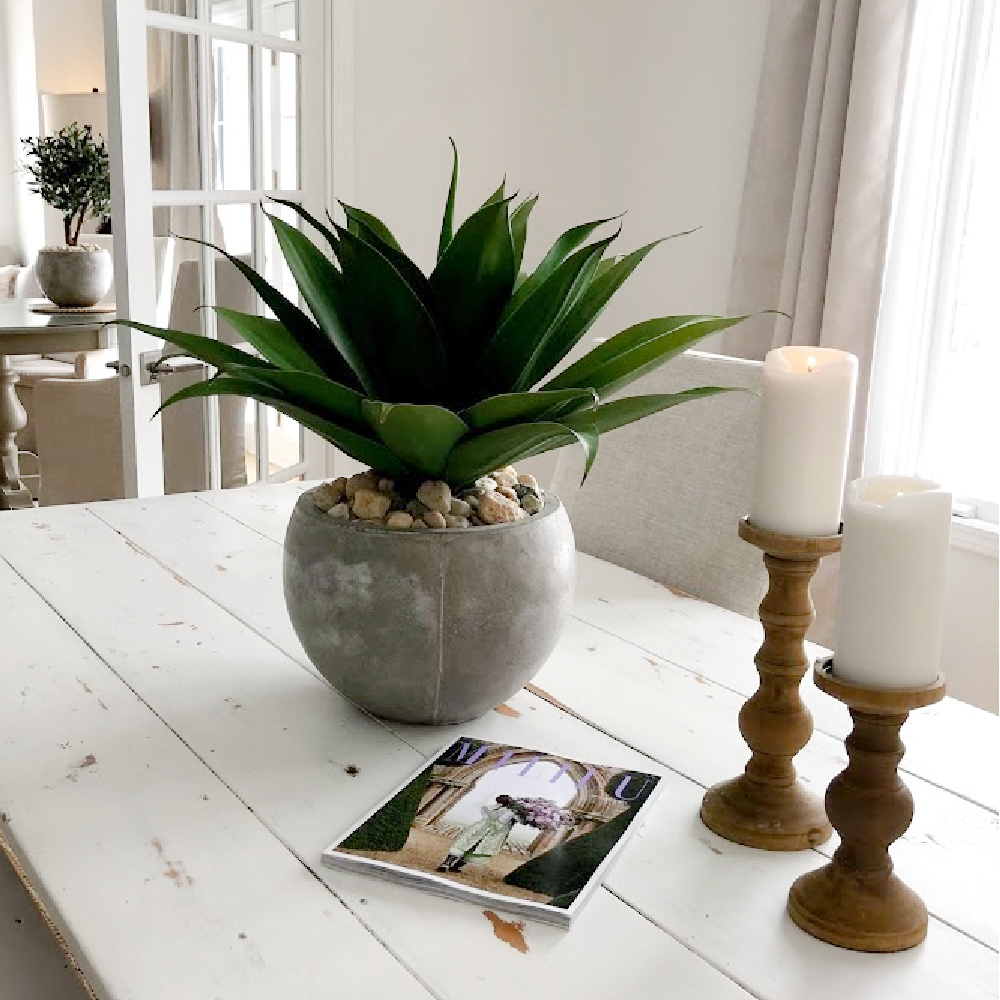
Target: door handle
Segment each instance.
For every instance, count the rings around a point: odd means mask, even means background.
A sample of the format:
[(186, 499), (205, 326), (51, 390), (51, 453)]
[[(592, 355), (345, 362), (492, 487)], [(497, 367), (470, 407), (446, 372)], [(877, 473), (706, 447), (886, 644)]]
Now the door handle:
[(175, 356), (164, 357), (161, 352), (147, 352), (140, 355), (141, 370), (140, 385), (148, 385), (157, 383), (165, 376), (204, 369), (208, 367), (203, 363), (195, 360), (183, 361), (174, 361)]

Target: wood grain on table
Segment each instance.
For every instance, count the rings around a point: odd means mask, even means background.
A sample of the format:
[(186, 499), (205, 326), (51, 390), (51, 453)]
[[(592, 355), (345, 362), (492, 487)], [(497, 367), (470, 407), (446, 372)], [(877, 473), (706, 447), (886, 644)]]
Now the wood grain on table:
[[(570, 931), (488, 917), (475, 906), (321, 867), (320, 851), (456, 732), (382, 723), (346, 703), (311, 667), (287, 619), (281, 589), (281, 538), (301, 484), (283, 486), (8, 513), (0, 519), (0, 605), (4, 650), (0, 698), (0, 805), (3, 827), (101, 997), (167, 998), (352, 996), (525, 997), (890, 998), (996, 997), (999, 879), (995, 778), (997, 719), (951, 700), (913, 715), (902, 736), (911, 747), (903, 766), (917, 806), (914, 824), (892, 851), (900, 875), (923, 895), (932, 916), (928, 941), (912, 952), (886, 956), (846, 953), (804, 935), (783, 912), (793, 878), (821, 864), (833, 848), (776, 855), (729, 844), (702, 827), (696, 813), (705, 786), (740, 771), (749, 754), (736, 728), (736, 712), (757, 684), (752, 659), (760, 640), (760, 625), (582, 555), (575, 616), (554, 656), (527, 690), (467, 729), (495, 739), (591, 760), (667, 768), (665, 793)], [(844, 765), (849, 718), (844, 707), (807, 685), (803, 692), (818, 729), (796, 762), (802, 776), (820, 790)]]

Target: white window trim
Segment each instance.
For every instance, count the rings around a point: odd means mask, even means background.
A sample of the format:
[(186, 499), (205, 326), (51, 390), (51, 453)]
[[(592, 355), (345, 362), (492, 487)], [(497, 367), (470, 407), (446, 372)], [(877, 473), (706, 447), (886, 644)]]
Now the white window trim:
[[(993, 14), (996, 0), (958, 0), (937, 10), (947, 21), (945, 37), (949, 40), (937, 66), (921, 66), (922, 74), (906, 97), (912, 102), (920, 102), (924, 117), (931, 102), (934, 126), (902, 133), (897, 183), (901, 200), (922, 204), (923, 210), (893, 216), (872, 379), (869, 418), (863, 471), (866, 476), (886, 472), (915, 473), (934, 377), (935, 362), (944, 348), (942, 311), (951, 299), (957, 256), (951, 248), (958, 236), (952, 222), (968, 197), (970, 166), (967, 152), (974, 109), (974, 91), (986, 53), (988, 38), (982, 27)], [(997, 558), (1000, 530), (993, 521), (957, 516), (952, 519), (951, 545)], [(956, 504), (967, 502), (983, 507), (979, 500), (956, 497)], [(938, 172), (923, 170), (928, 162), (938, 164)]]

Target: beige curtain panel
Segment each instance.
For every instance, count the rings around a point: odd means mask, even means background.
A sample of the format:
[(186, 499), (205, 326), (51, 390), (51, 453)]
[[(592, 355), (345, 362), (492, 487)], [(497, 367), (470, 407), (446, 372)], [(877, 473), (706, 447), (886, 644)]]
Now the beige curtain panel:
[[(792, 318), (765, 316), (723, 336), (723, 351), (734, 356), (762, 359), (770, 348), (791, 344), (813, 344), (849, 351), (859, 358), (859, 382), (848, 476), (860, 475), (874, 344), (881, 296), (907, 62), (916, 0), (774, 0), (770, 15), (756, 117), (751, 140), (728, 306), (734, 314), (776, 307)], [(812, 587), (819, 617), (810, 638), (829, 643), (836, 600), (837, 559), (825, 559)]]

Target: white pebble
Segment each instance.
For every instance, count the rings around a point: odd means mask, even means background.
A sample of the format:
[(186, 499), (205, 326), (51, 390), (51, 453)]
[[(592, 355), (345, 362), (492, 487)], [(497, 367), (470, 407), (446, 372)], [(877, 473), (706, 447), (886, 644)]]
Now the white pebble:
[(446, 482), (442, 481), (429, 480), (422, 483), (416, 494), (416, 499), (432, 510), (436, 510), (443, 515), (450, 512), (452, 499), (450, 487)]
[(447, 524), (444, 514), (437, 510), (432, 509), (423, 515), (423, 520), (427, 527), (436, 529), (445, 528)]
[(481, 499), (478, 510), (481, 518), (486, 524), (495, 524), (512, 522), (519, 519), (521, 509), (518, 504), (496, 492), (489, 492)]
[(346, 502), (340, 502), (327, 511), (328, 516), (339, 519), (350, 519), (350, 508)]
[(521, 507), (529, 514), (534, 514), (543, 509), (543, 501), (536, 496), (527, 493), (521, 500)]
[(494, 479), (488, 476), (484, 476), (474, 481), (474, 486), (481, 491), (488, 491), (495, 490), (498, 484)]
[(450, 514), (457, 516), (468, 517), (472, 510), (471, 504), (464, 500), (457, 498), (453, 498), (451, 503)]
[(537, 479), (532, 475), (528, 473), (521, 473), (517, 478), (519, 484), (530, 487), (539, 493), (541, 493)]
[(386, 521), (386, 526), (391, 529), (407, 529), (411, 527), (413, 523), (413, 517), (405, 511), (396, 511), (389, 516)]
[(469, 525), (468, 517), (449, 514), (444, 516), (445, 521), (447, 528), (467, 528)]
[(387, 513), (391, 504), (391, 498), (382, 494), (378, 493), (371, 489), (360, 489), (354, 494), (352, 510), (357, 517), (367, 520), (381, 520)]

